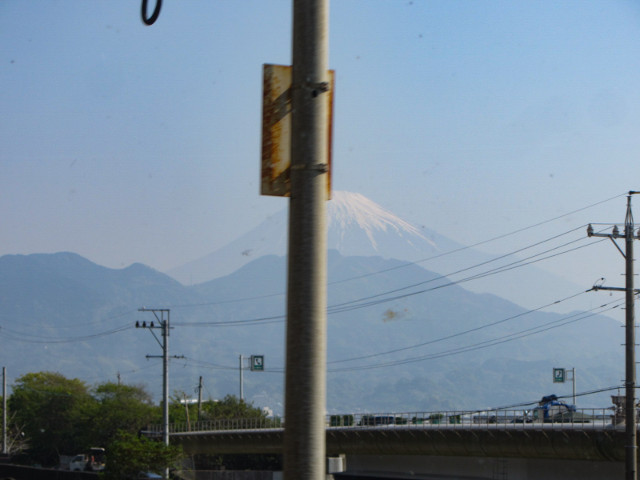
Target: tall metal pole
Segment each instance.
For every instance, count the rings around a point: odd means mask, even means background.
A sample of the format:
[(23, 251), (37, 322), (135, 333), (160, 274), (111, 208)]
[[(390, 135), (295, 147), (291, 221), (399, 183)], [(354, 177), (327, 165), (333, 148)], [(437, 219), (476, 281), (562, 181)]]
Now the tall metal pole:
[[(167, 319), (161, 323), (162, 327), (163, 345), (163, 442), (167, 447), (169, 444), (169, 358), (168, 354), (169, 350), (169, 333), (170, 311), (166, 309)], [(165, 314), (163, 310), (161, 314)]]
[(239, 398), (241, 402), (243, 399), (243, 355), (240, 355), (239, 358)]
[(637, 436), (635, 394), (636, 373), (635, 356), (635, 329), (634, 306), (634, 282), (633, 255), (634, 225), (631, 207), (631, 194), (627, 198), (627, 212), (625, 222), (625, 240), (626, 246), (625, 250), (626, 264), (626, 369), (626, 380), (625, 384), (626, 396), (626, 465), (626, 480), (637, 480)]
[(2, 367), (3, 387), (3, 408), (2, 431), (2, 439), (3, 437), (2, 444), (3, 446), (2, 451), (3, 455), (8, 454), (7, 439), (7, 406), (6, 383), (6, 367)]
[[(634, 303), (636, 291), (634, 289), (633, 247), (634, 235), (634, 224), (631, 206), (631, 195), (640, 193), (636, 191), (629, 191), (627, 198), (627, 208), (625, 222), (625, 234), (620, 234), (616, 225), (611, 234), (605, 233), (594, 233), (592, 225), (588, 226), (587, 233), (589, 237), (608, 237), (625, 258), (625, 269), (626, 283), (625, 288), (613, 287), (594, 286), (593, 290), (625, 291), (626, 295), (625, 328), (625, 455), (625, 480), (637, 480), (637, 433), (635, 400), (636, 376), (635, 353), (635, 324)], [(615, 242), (617, 238), (625, 238), (625, 252), (621, 250)]]
[(203, 377), (201, 376), (199, 377), (198, 396), (198, 417), (197, 419), (198, 423), (201, 419), (202, 407), (202, 397), (203, 381)]
[(328, 93), (328, 0), (293, 0), (292, 122), (289, 224), (286, 355), (284, 457), (284, 480), (325, 480), (325, 429), (324, 420), (326, 400), (326, 248), (326, 217), (328, 154), (327, 102), (325, 97)]
[[(166, 446), (169, 446), (169, 352), (170, 310), (166, 309), (141, 308), (138, 310), (144, 312), (148, 311), (152, 312), (158, 321), (159, 326), (155, 326), (152, 321), (148, 326), (145, 321), (141, 324), (136, 321), (136, 328), (148, 328), (162, 348), (163, 372), (163, 441)], [(162, 331), (162, 341), (159, 341), (153, 330), (160, 328)], [(168, 467), (164, 473), (164, 478), (168, 478)], [(154, 355), (147, 355), (146, 358), (158, 358)], [(185, 358), (182, 356), (174, 356), (174, 358)]]

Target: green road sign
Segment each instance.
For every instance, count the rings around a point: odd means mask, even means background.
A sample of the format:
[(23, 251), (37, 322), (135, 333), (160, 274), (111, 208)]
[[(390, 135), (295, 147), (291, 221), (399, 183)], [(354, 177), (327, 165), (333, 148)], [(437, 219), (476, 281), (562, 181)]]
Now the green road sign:
[(251, 371), (264, 371), (264, 356), (262, 355), (252, 355), (251, 358)]
[(565, 381), (565, 369), (563, 368), (553, 368), (553, 382), (556, 383), (564, 383)]

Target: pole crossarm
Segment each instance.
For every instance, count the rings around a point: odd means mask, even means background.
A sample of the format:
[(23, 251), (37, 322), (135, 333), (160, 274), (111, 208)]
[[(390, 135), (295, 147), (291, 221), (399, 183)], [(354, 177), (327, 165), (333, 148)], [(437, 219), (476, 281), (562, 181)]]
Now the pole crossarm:
[[(597, 286), (593, 286), (589, 291), (593, 290), (594, 291), (602, 290), (613, 291), (621, 291), (625, 292), (628, 290), (624, 287), (611, 287)], [(634, 289), (633, 291), (635, 295), (640, 294), (640, 289)]]

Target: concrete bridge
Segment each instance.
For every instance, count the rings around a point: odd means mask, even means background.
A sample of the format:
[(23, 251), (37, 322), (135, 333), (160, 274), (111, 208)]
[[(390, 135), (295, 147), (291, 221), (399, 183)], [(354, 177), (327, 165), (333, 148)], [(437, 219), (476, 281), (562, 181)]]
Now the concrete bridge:
[[(342, 465), (335, 477), (346, 479), (390, 478), (435, 479), (502, 479), (531, 480), (624, 478), (625, 439), (624, 424), (608, 409), (590, 409), (571, 413), (570, 417), (537, 419), (522, 411), (478, 412), (450, 412), (331, 416), (327, 418), (326, 449), (328, 456), (341, 458), (333, 465)], [(170, 442), (182, 445), (186, 453), (232, 454), (237, 453), (282, 454), (284, 428), (278, 421), (266, 419), (243, 419), (192, 424), (171, 425)]]

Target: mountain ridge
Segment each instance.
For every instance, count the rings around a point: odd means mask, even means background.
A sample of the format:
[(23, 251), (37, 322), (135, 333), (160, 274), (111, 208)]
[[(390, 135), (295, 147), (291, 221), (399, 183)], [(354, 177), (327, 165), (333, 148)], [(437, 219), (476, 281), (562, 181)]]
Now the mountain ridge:
[[(569, 295), (586, 288), (581, 285), (577, 285), (538, 268), (534, 265), (522, 265), (518, 268), (495, 268), (519, 260), (512, 255), (490, 255), (465, 246), (426, 227), (416, 227), (359, 193), (333, 192), (333, 199), (327, 203), (327, 242), (329, 250), (334, 249), (344, 256), (378, 256), (383, 258), (400, 260), (408, 264), (420, 264), (429, 270), (454, 279), (467, 281), (466, 288), (478, 293), (491, 293), (528, 308), (536, 308), (540, 303), (540, 285), (550, 292), (558, 292), (559, 296)], [(203, 257), (171, 270), (166, 273), (185, 285), (195, 285), (230, 274), (251, 261), (264, 255), (286, 256), (288, 223), (286, 208), (267, 219), (259, 225), (225, 246)], [(562, 311), (562, 304), (555, 309)]]
[[(379, 257), (346, 257), (333, 250), (328, 255), (328, 410), (332, 412), (423, 410), (476, 408), (537, 398), (551, 389), (550, 371), (553, 366), (579, 364), (581, 389), (599, 388), (622, 376), (621, 329), (616, 321), (603, 316), (587, 317), (580, 321), (580, 329), (562, 327), (562, 315), (529, 311), (495, 295), (473, 293), (419, 266)], [(184, 360), (172, 360), (171, 391), (191, 392), (197, 376), (205, 375), (208, 390), (218, 398), (237, 391), (238, 355), (265, 354), (266, 373), (245, 375), (247, 399), (282, 412), (286, 271), (286, 257), (267, 256), (254, 260), (232, 274), (188, 288), (157, 271), (140, 265), (114, 270), (93, 264), (82, 257), (47, 255), (0, 259), (0, 349), (13, 378), (29, 371), (56, 370), (63, 374), (89, 380), (114, 378), (117, 372), (125, 383), (147, 383), (157, 396), (162, 372), (159, 363), (146, 366), (145, 355), (158, 355), (158, 345), (148, 332), (135, 330), (135, 321), (149, 320), (139, 307), (163, 307), (171, 309), (171, 354), (184, 355)], [(562, 328), (510, 340), (508, 336), (549, 324)], [(427, 283), (437, 288), (423, 292), (407, 286)], [(70, 267), (77, 265), (77, 277)], [(59, 281), (66, 276), (73, 281)], [(518, 372), (509, 369), (517, 364)]]

